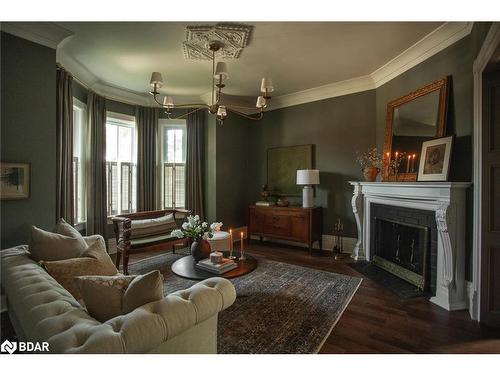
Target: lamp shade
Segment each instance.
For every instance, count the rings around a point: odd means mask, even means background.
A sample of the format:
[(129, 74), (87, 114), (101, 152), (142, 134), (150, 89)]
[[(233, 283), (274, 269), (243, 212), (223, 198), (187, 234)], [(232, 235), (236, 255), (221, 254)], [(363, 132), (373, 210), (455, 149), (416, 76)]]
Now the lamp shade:
[(266, 106), (266, 100), (263, 96), (259, 96), (257, 99), (256, 106), (258, 108), (262, 108)]
[(163, 80), (162, 76), (160, 72), (153, 72), (151, 76), (150, 83), (151, 86), (158, 85), (156, 86), (161, 87), (163, 84)]
[(262, 93), (266, 93), (266, 91), (269, 93), (274, 91), (274, 88), (273, 83), (271, 78), (263, 77), (261, 83), (261, 91)]
[(170, 96), (165, 96), (163, 101), (163, 105), (168, 108), (173, 108), (174, 106), (173, 98)]
[(226, 107), (224, 106), (219, 106), (217, 113), (217, 115), (221, 117), (225, 117), (227, 114)]
[(297, 185), (317, 185), (320, 183), (319, 178), (319, 170), (315, 169), (307, 169), (303, 170), (297, 170)]
[(229, 78), (228, 70), (227, 68), (227, 64), (224, 62), (218, 62), (216, 68), (216, 70), (214, 76), (217, 79), (222, 78), (220, 79), (225, 80)]

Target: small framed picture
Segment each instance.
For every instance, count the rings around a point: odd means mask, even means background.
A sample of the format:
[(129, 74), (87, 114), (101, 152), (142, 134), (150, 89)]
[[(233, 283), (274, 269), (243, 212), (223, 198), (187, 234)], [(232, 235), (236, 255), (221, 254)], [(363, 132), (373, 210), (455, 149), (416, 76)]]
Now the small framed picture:
[(447, 181), (448, 179), (450, 160), (454, 136), (449, 136), (447, 137), (439, 138), (423, 142), (419, 167), (418, 177), (418, 181)]
[(0, 200), (27, 199), (30, 195), (31, 170), (30, 163), (22, 163), (0, 162)]

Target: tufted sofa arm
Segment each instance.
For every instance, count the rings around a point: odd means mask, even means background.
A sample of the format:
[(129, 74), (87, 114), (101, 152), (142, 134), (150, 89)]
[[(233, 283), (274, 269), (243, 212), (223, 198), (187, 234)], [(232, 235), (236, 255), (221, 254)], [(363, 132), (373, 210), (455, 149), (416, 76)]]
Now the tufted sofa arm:
[[(202, 281), (187, 289), (175, 292), (158, 301), (146, 304), (125, 315), (116, 317), (104, 323), (100, 323), (89, 315), (67, 291), (63, 288), (42, 268), (30, 258), (26, 245), (1, 252), (2, 285), (9, 301), (9, 314), (13, 313), (21, 324), (24, 339), (32, 341), (49, 341), (50, 353), (145, 353), (153, 351), (163, 343), (206, 321), (216, 319), (218, 313), (233, 304), (237, 295), (231, 281), (216, 277)], [(102, 240), (101, 236), (92, 236), (86, 239), (89, 244), (96, 240)]]

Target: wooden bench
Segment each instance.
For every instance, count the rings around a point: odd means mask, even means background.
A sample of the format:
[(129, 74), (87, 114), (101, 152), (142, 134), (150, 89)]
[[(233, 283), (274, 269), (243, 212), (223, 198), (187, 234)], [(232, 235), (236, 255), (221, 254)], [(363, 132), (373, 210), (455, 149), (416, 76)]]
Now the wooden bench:
[(169, 210), (161, 210), (141, 212), (127, 214), (117, 215), (112, 218), (113, 227), (115, 234), (117, 250), (116, 259), (116, 266), (119, 270), (120, 261), (123, 255), (123, 270), (124, 274), (128, 274), (128, 264), (130, 254), (143, 252), (164, 250), (167, 246), (171, 246), (173, 252), (175, 252), (175, 246), (180, 244), (188, 246), (187, 240), (183, 238), (172, 237), (169, 232), (161, 235), (148, 236), (134, 239), (131, 225), (133, 220), (139, 220), (159, 218), (172, 213), (175, 220), (182, 219), (191, 213), (189, 210), (177, 209), (171, 209)]

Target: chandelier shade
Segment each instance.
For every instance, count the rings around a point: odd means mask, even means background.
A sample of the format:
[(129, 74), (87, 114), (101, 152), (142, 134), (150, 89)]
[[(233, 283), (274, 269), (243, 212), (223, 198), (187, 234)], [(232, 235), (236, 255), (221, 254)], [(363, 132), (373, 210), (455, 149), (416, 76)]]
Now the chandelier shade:
[(162, 76), (160, 72), (153, 72), (151, 76), (150, 83), (151, 86), (153, 86), (157, 85), (158, 89), (159, 88), (163, 86), (163, 80)]
[(228, 70), (227, 68), (227, 64), (224, 62), (218, 62), (217, 64), (215, 73), (214, 78), (219, 79), (223, 81), (229, 78)]

